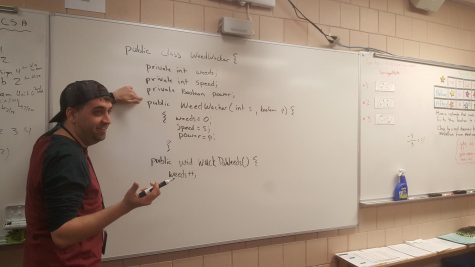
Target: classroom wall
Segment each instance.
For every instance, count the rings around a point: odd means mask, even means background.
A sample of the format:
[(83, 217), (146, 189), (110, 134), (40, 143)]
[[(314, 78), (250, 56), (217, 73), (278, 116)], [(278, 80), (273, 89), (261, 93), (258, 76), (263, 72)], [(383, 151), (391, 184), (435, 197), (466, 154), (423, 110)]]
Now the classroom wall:
[[(419, 238), (430, 238), (469, 225), (475, 225), (475, 197), (466, 196), (450, 199), (363, 208), (359, 209), (359, 226), (354, 228), (287, 236), (163, 254), (105, 262), (104, 267), (279, 267), (324, 267), (337, 266), (332, 255), (337, 252), (395, 244)], [(416, 11), (407, 0), (294, 0), (304, 13), (327, 32), (339, 36), (344, 45), (371, 47), (398, 55), (439, 61), (475, 67), (475, 7), (447, 0), (439, 11), (433, 14)], [(216, 32), (219, 18), (223, 16), (246, 17), (245, 9), (223, 0), (107, 0), (106, 14), (64, 9), (64, 0), (0, 0), (0, 4), (13, 5), (25, 8), (159, 25), (205, 32)], [(272, 10), (251, 8), (250, 12), (254, 25), (255, 39), (319, 47), (329, 47), (324, 38), (308, 23), (297, 19), (287, 0), (276, 0), (276, 7)], [(0, 248), (0, 266), (22, 266), (22, 246), (5, 246)], [(440, 266), (436, 260), (430, 260), (412, 266), (434, 267)], [(412, 178), (408, 175), (409, 186)]]

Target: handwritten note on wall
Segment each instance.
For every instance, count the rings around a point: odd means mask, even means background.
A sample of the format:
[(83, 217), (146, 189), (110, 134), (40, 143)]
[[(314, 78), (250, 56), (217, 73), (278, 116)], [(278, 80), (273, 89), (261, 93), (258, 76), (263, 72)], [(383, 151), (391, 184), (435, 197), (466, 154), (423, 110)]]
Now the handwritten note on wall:
[(446, 138), (457, 139), (454, 150), (456, 161), (460, 164), (475, 163), (475, 151), (474, 147), (475, 127), (475, 79), (442, 75), (436, 85), (434, 85), (434, 108), (436, 113), (437, 129), (438, 134)]

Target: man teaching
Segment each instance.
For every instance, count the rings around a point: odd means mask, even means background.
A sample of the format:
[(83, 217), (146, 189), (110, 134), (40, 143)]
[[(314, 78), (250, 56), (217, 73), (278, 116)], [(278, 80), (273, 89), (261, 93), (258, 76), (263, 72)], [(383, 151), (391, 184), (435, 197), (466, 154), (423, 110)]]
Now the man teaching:
[(105, 139), (108, 126), (111, 122), (110, 112), (114, 103), (137, 104), (142, 100), (130, 86), (124, 86), (111, 93), (97, 81), (88, 80), (72, 82), (62, 92), (60, 98), (60, 111), (49, 122), (57, 122), (56, 126), (41, 136), (34, 145), (30, 161), (28, 177), (25, 209), (27, 222), (26, 239), (24, 257), (24, 266), (30, 267), (63, 266), (99, 266), (107, 237), (103, 229), (108, 225), (135, 208), (151, 204), (160, 194), (157, 184), (153, 184), (153, 190), (143, 198), (137, 196), (138, 184), (134, 182), (121, 201), (105, 209), (98, 180), (91, 161), (88, 155), (87, 148)]

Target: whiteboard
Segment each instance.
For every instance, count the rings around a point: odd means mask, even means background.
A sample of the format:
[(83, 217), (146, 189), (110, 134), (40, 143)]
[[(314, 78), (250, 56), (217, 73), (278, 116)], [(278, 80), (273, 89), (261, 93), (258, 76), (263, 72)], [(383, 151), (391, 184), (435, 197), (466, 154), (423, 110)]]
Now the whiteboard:
[(361, 143), (361, 156), (360, 199), (365, 200), (391, 197), (397, 181), (398, 170), (402, 168), (407, 171), (406, 176), (410, 195), (415, 195), (464, 189), (475, 188), (475, 126), (475, 73), (470, 71), (380, 58), (375, 58), (370, 54), (363, 54), (361, 61), (361, 101), (360, 105)]
[(29, 160), (34, 141), (46, 130), (47, 100), (47, 78), (49, 18), (46, 13), (22, 11), (18, 14), (0, 13), (0, 65), (0, 173), (0, 221), (4, 222), (4, 207), (8, 205), (23, 204), (25, 199), (25, 192)]
[(247, 40), (142, 25), (68, 16), (52, 16), (51, 71), (53, 114), (57, 112), (60, 92), (71, 80), (96, 79), (111, 89), (130, 83), (144, 99), (141, 104), (133, 107), (114, 106), (113, 119), (106, 140), (90, 148), (90, 154), (100, 181), (107, 206), (120, 200), (134, 179), (143, 185), (173, 177), (178, 179), (161, 190), (162, 194), (152, 206), (135, 210), (108, 227), (109, 235), (107, 258), (167, 251), (288, 234), (347, 227), (357, 225), (358, 63), (358, 55), (354, 53), (324, 50)]

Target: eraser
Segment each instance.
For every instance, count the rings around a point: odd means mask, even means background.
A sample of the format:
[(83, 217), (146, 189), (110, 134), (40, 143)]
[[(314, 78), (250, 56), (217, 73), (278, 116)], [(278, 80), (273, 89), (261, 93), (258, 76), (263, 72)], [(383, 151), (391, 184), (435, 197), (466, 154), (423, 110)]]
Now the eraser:
[(454, 189), (453, 194), (465, 194), (468, 192), (465, 190), (455, 190)]
[(443, 195), (440, 193), (429, 193), (428, 196), (431, 197), (440, 197)]

